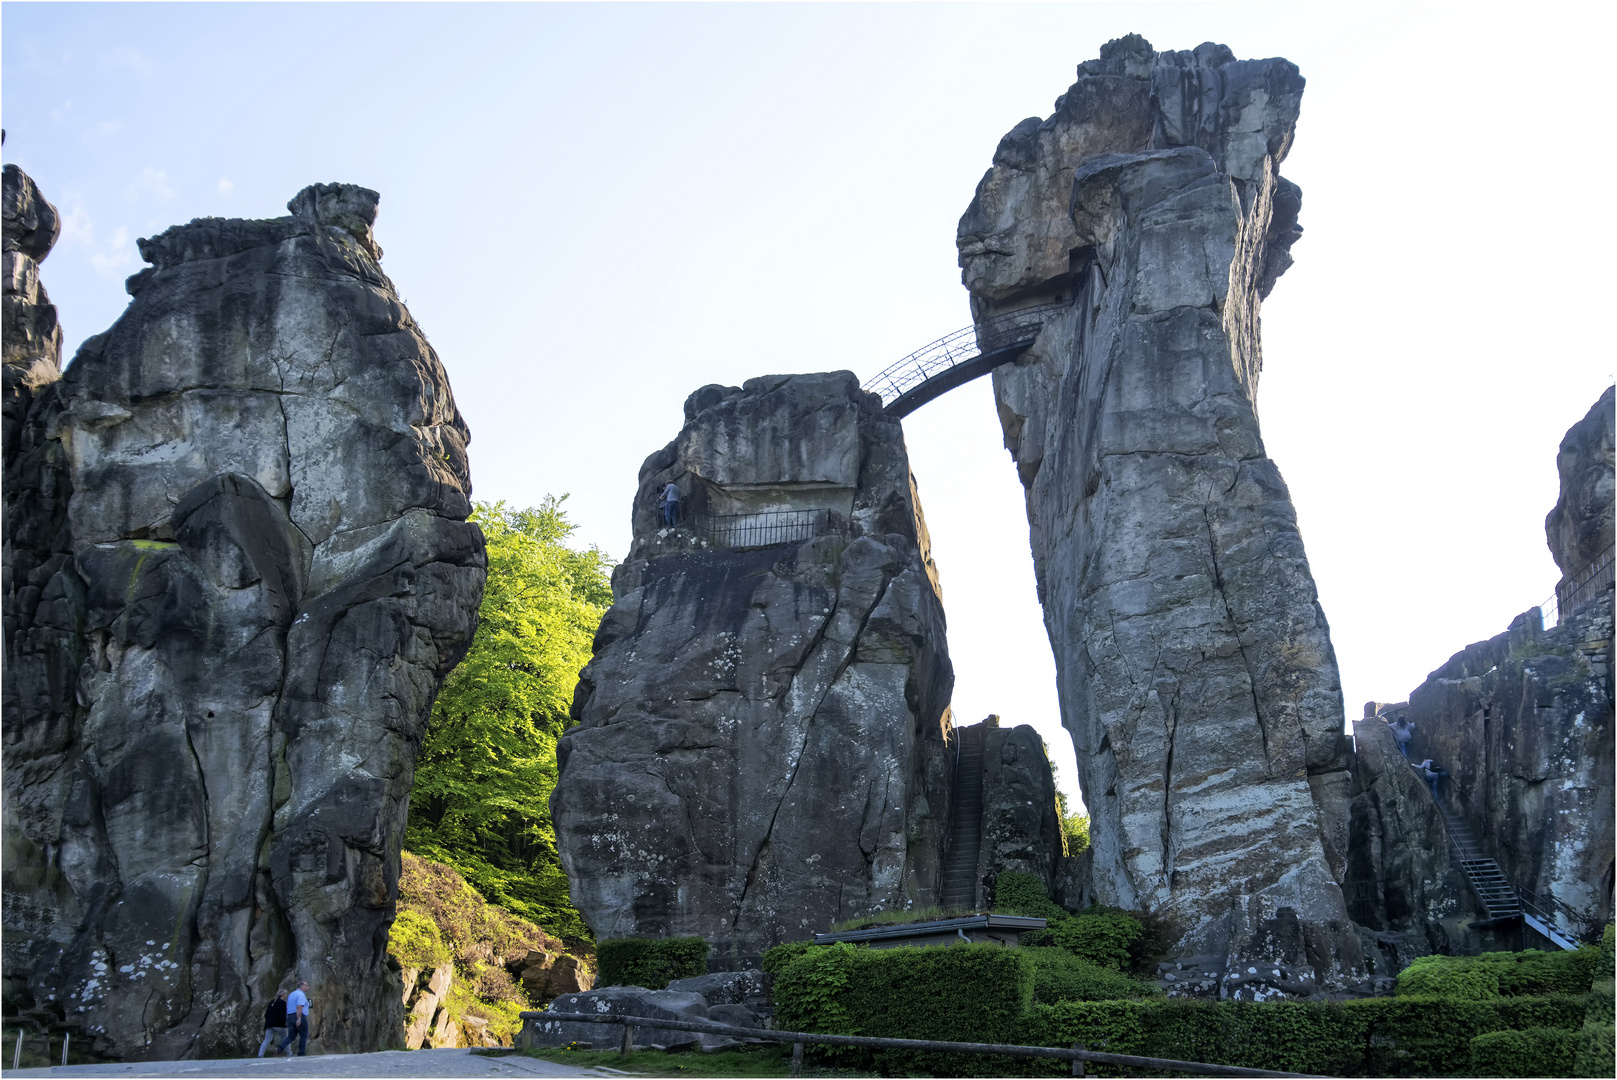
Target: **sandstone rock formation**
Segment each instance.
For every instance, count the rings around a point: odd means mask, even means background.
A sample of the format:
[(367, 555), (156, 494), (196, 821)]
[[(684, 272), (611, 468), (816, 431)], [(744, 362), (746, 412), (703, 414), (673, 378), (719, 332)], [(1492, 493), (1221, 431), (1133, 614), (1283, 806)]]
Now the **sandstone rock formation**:
[[(1617, 832), (1614, 828), (1614, 714), (1611, 673), (1613, 591), (1609, 569), (1614, 501), (1614, 390), (1608, 389), (1583, 420), (1569, 430), (1558, 452), (1561, 494), (1545, 525), (1549, 548), (1564, 574), (1558, 590), (1561, 622), (1547, 627), (1538, 609), (1520, 615), (1503, 634), (1460, 650), (1413, 691), (1403, 712), (1416, 724), (1410, 759), (1432, 758), (1451, 773), (1440, 788), (1444, 806), (1515, 885), (1522, 887), (1573, 937), (1593, 938), (1610, 917)], [(1355, 798), (1351, 877), (1387, 881), (1410, 894), (1420, 909), (1417, 883), (1451, 882), (1440, 891), (1453, 892), (1448, 853), (1430, 831), (1436, 808), (1424, 787), (1401, 773), (1401, 758), (1384, 753), (1385, 724), (1367, 719), (1358, 726), (1357, 773), (1361, 781), (1378, 771), (1402, 789), (1407, 807), (1399, 815), (1414, 823), (1393, 845), (1391, 833), (1361, 835), (1361, 798)], [(1437, 929), (1428, 910), (1425, 931), (1437, 950), (1455, 949), (1456, 925), (1448, 919)], [(1393, 926), (1421, 920), (1389, 893), (1380, 916)], [(1605, 577), (1582, 572), (1607, 558)], [(1387, 821), (1385, 798), (1378, 819)]]
[(1354, 782), (1346, 885), (1350, 913), (1363, 929), (1368, 967), (1374, 976), (1393, 976), (1416, 955), (1473, 951), (1465, 931), (1467, 916), (1477, 913), (1464, 876), (1451, 859), (1447, 829), (1422, 777), (1399, 751), (1384, 714), (1370, 712), (1355, 724)]
[[(710, 1006), (700, 993), (615, 986), (560, 997), (543, 1012), (527, 1014), (517, 1043), (524, 1048), (559, 1047), (583, 1043), (610, 1050), (622, 1044), (623, 1026), (548, 1018), (547, 1012), (634, 1016), (662, 1020), (729, 1023), (744, 1017), (736, 1015), (737, 1006)], [(700, 1046), (714, 1050), (738, 1042), (726, 1036), (639, 1025), (633, 1028), (633, 1047), (669, 1050)]]
[[(314, 185), (292, 199), (289, 217), (260, 221), (200, 219), (139, 243), (149, 266), (127, 282), (133, 301), (111, 329), (88, 340), (59, 381), (36, 364), (15, 382), (7, 351), (4, 824), (7, 1003), (73, 1022), (101, 1055), (158, 1059), (239, 1053), (256, 1035), (265, 1001), (300, 976), (312, 983), (312, 1043), (327, 1053), (389, 1046), (402, 1032), (401, 983), (384, 961), (415, 753), (437, 688), (471, 641), (485, 571), (481, 532), (468, 522), (467, 436), (442, 366), (378, 265), (374, 192), (349, 185)], [(7, 172), (6, 249), (36, 252), (47, 214), (16, 213)]]
[(1041, 737), (1031, 725), (1001, 726), (996, 722), (985, 727), (984, 738), (981, 845), (978, 870), (978, 880), (990, 880), (1005, 871), (1024, 872), (1040, 878), (1052, 894), (1059, 892), (1059, 880), (1066, 851), (1056, 799), (1054, 779)]
[(1178, 928), (1181, 950), (1212, 958), (1227, 993), (1265, 996), (1266, 988), (1243, 981), (1247, 968), (1313, 968), (1320, 985), (1362, 979), (1362, 955), (1338, 885), (1345, 858), (1350, 780), (1337, 667), (1285, 484), (1264, 451), (1256, 414), (1260, 303), (1289, 263), (1301, 195), (1277, 173), (1293, 137), (1304, 80), (1285, 60), (1239, 61), (1222, 45), (1161, 54), (1133, 35), (1107, 44), (1044, 120), (1026, 119), (1004, 137), (959, 226), (960, 263), (978, 322), (1030, 305), (1063, 302), (1026, 355), (993, 374), (1003, 431), (1024, 485), (1038, 588), (1057, 664), (1063, 720), (1075, 740), (1082, 790), (1092, 818), (1092, 895), (1101, 902), (1157, 912)]
[[(550, 807), (576, 904), (599, 938), (701, 934), (721, 951), (746, 956), (861, 913), (935, 903), (942, 824), (947, 821), (951, 757), (945, 750), (945, 710), (952, 684), (935, 569), (899, 426), (848, 372), (757, 378), (740, 387), (703, 386), (685, 402), (685, 425), (674, 442), (646, 459), (633, 509), (634, 540), (630, 556), (614, 573), (614, 597), (575, 696), (572, 726), (559, 741), (560, 776)], [(675, 529), (658, 528), (657, 493), (671, 481), (682, 491), (686, 519)]]

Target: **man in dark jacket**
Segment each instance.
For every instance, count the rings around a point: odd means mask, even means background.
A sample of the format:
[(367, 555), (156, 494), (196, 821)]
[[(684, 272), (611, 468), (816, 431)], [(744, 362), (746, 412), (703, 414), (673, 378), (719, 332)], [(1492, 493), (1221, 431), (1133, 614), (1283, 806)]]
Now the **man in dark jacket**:
[(265, 1034), (258, 1051), (258, 1057), (263, 1058), (272, 1041), (285, 1038), (287, 1023), (287, 991), (281, 990), (266, 1008), (264, 1019), (265, 1027)]

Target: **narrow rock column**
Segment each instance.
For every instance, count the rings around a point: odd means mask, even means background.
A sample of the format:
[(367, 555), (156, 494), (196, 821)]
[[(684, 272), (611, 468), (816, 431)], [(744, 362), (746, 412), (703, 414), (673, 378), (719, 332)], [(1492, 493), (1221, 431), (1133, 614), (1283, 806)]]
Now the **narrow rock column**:
[[(133, 301), (111, 329), (86, 341), (65, 374), (33, 396), (12, 453), (12, 399), (7, 396), (6, 860), (8, 1004), (55, 1004), (108, 1057), (166, 1059), (237, 1054), (249, 1042), (276, 987), (311, 982), (311, 1039), (324, 1052), (380, 1049), (402, 1038), (402, 986), (385, 963), (414, 758), (438, 686), (470, 644), (485, 574), (482, 535), (466, 518), (470, 507), (465, 430), (440, 363), (382, 271), (373, 232), (377, 193), (330, 183), (299, 192), (284, 218), (257, 221), (200, 219), (139, 243), (149, 266), (127, 282)], [(25, 957), (10, 954), (13, 893), (51, 902), (16, 915), (29, 940)]]
[[(551, 801), (560, 852), (577, 904), (598, 938), (700, 934), (724, 952), (750, 956), (782, 940), (798, 940), (856, 914), (935, 903), (952, 760), (945, 750), (946, 708), (952, 683), (935, 569), (899, 426), (849, 372), (757, 378), (740, 387), (705, 386), (686, 400), (684, 430), (643, 465), (633, 510), (633, 550), (614, 575), (614, 603), (604, 618), (572, 708), (575, 725), (559, 740), (560, 777)], [(670, 482), (681, 492), (681, 521), (664, 528), (656, 501)]]
[(1304, 80), (1286, 60), (1239, 61), (1222, 45), (1159, 54), (1134, 34), (1105, 46), (1045, 120), (1024, 120), (1002, 140), (959, 229), (960, 261), (978, 320), (1037, 303), (1066, 303), (1019, 362), (994, 372), (1000, 420), (1025, 489), (1037, 583), (1057, 667), (1063, 720), (1075, 740), (1083, 796), (1092, 816), (1094, 898), (1163, 916), (1204, 972), (1220, 966), (1220, 995), (1263, 998), (1286, 988), (1361, 981), (1363, 956), (1338, 887), (1346, 849), (1350, 784), (1338, 670), (1285, 485), (1264, 451), (1257, 420), (1259, 303), (1289, 263), (1301, 195), (1277, 173), (1292, 140)]

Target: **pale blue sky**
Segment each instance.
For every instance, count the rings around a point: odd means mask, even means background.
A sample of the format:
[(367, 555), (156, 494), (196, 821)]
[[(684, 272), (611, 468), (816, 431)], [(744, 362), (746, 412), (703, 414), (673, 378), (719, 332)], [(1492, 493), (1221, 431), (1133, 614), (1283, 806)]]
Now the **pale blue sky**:
[[(1456, 649), (1497, 632), (1554, 586), (1541, 520), (1555, 500), (1555, 445), (1611, 380), (1612, 223), (1605, 48), (1611, 20), (1591, 5), (977, 4), (824, 5), (6, 4), (0, 7), (5, 158), (30, 172), (68, 220), (63, 239), (42, 271), (73, 346), (112, 323), (127, 301), (120, 282), (141, 265), (132, 241), (197, 215), (274, 216), (304, 184), (341, 179), (379, 189), (384, 265), (442, 356), (471, 429), (476, 496), (526, 505), (565, 491), (582, 539), (622, 555), (638, 463), (678, 432), (682, 399), (697, 386), (776, 372), (850, 368), (864, 376), (970, 320), (952, 246), (955, 226), (1001, 135), (1025, 116), (1042, 115), (1104, 41), (1137, 30), (1162, 49), (1220, 40), (1242, 57), (1286, 55), (1309, 79), (1295, 151), (1283, 171), (1305, 189), (1298, 259), (1264, 307), (1266, 366), (1259, 400), (1267, 446), (1289, 481), (1342, 666), (1348, 719), (1370, 698), (1398, 700)], [(1020, 494), (984, 380), (925, 407), (905, 424), (943, 578), (962, 723), (991, 712), (1040, 726), (1072, 791), (1072, 749), (1058, 725), (1051, 663), (1035, 600)]]

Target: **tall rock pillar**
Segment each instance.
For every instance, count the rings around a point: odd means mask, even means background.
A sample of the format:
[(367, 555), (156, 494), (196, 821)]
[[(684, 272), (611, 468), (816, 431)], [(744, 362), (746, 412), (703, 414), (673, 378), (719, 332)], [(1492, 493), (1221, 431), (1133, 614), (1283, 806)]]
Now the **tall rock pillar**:
[(200, 219), (139, 243), (149, 267), (128, 280), (132, 303), (110, 330), (87, 340), (59, 380), (47, 354), (14, 377), (11, 337), (14, 231), (12, 172), (6, 172), (6, 442), (4, 858), (7, 1005), (71, 1024), (97, 1053), (129, 1059), (236, 1055), (253, 1042), (275, 988), (310, 981), (313, 1043), (325, 1052), (378, 1049), (402, 1040), (401, 984), (385, 959), (415, 755), (439, 684), (470, 645), (484, 578), (483, 540), (469, 513), (468, 437), (441, 364), (382, 271), (373, 232), (377, 193), (349, 185), (313, 185), (293, 198), (288, 217), (259, 221)]
[(1347, 844), (1349, 768), (1337, 666), (1285, 484), (1264, 450), (1257, 417), (1259, 303), (1289, 264), (1301, 194), (1277, 172), (1291, 144), (1304, 80), (1287, 60), (1238, 61), (1223, 45), (1160, 54), (1134, 34), (1106, 45), (1044, 120), (1026, 119), (1003, 138), (959, 228), (960, 263), (978, 321), (1034, 304), (1065, 303), (1021, 360), (993, 374), (1002, 429), (1024, 485), (1039, 594), (1057, 666), (1062, 717), (1075, 742), (1083, 795), (1091, 814), (1095, 899), (1165, 916), (1205, 987), (1239, 998), (1362, 979), (1362, 954), (1338, 888)]
[[(558, 754), (561, 775), (550, 801), (560, 855), (572, 883), (574, 901), (599, 938), (701, 935), (722, 951), (746, 956), (867, 912), (936, 903), (953, 756), (946, 753), (947, 705), (952, 686), (937, 579), (899, 425), (849, 372), (757, 378), (740, 387), (704, 386), (685, 402), (685, 424), (677, 439), (645, 461), (633, 508), (634, 548), (613, 576), (614, 601), (598, 632)], [(682, 493), (680, 522), (664, 528), (656, 503), (669, 482)]]

